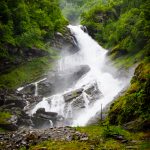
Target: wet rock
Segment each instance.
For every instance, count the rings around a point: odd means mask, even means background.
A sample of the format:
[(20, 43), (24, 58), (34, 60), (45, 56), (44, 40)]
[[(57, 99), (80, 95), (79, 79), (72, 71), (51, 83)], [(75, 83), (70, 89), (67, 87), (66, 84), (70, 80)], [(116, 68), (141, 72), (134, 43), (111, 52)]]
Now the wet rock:
[(16, 106), (14, 107), (24, 108), (26, 106), (26, 102), (25, 101), (21, 99), (22, 100), (12, 100), (9, 99), (5, 100), (5, 101), (4, 105), (8, 105), (13, 104)]
[(32, 116), (33, 126), (36, 128), (44, 128), (53, 127), (52, 125), (54, 124), (55, 126), (57, 119), (58, 121), (58, 114), (54, 112), (45, 112), (45, 109), (43, 108), (41, 108), (37, 110), (36, 113)]
[(50, 123), (48, 119), (43, 118), (36, 116), (32, 117), (31, 118), (31, 119), (33, 123), (33, 127), (39, 129), (45, 128), (49, 128), (51, 124)]
[(85, 88), (84, 92), (89, 96), (90, 102), (91, 103), (97, 100), (98, 98), (99, 100), (102, 96), (102, 93), (101, 92), (98, 88), (98, 86), (96, 82), (94, 82), (94, 83), (90, 85)]
[(38, 94), (44, 96), (44, 97), (47, 96), (51, 95), (53, 91), (53, 87), (54, 88), (52, 83), (51, 83), (47, 80), (43, 81), (38, 83)]
[(36, 89), (35, 84), (30, 84), (26, 86), (25, 86), (22, 90), (18, 91), (24, 94), (33, 95), (35, 95), (35, 87)]
[(75, 99), (72, 103), (71, 105), (74, 111), (75, 110), (81, 109), (86, 107), (85, 104), (84, 98), (82, 94), (77, 97)]
[(41, 115), (45, 115), (45, 118), (47, 115), (47, 118), (52, 117), (57, 117), (58, 113), (54, 112), (46, 112), (44, 108), (39, 108), (36, 112), (36, 114), (34, 114), (40, 116)]
[(53, 40), (51, 40), (51, 46), (54, 47), (55, 47), (55, 49), (66, 51), (67, 51), (73, 54), (74, 53), (78, 52), (79, 50), (79, 48), (76, 42), (75, 43), (76, 39), (74, 36), (74, 35), (71, 34), (70, 29), (67, 28), (65, 33), (62, 35), (61, 33), (57, 32), (55, 34)]
[(83, 88), (81, 88), (76, 90), (75, 90), (65, 94), (63, 96), (65, 100), (65, 102), (67, 102), (71, 101), (76, 98), (80, 96), (82, 94), (83, 90)]

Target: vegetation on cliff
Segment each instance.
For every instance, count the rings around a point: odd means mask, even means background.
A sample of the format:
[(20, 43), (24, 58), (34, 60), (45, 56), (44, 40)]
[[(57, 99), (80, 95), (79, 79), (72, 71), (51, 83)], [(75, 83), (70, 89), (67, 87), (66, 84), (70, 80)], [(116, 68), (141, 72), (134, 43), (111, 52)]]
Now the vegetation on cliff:
[[(149, 17), (149, 10), (150, 4), (148, 0), (142, 0), (138, 1), (134, 0), (130, 1), (126, 0), (120, 1), (122, 0), (113, 1), (109, 0), (105, 3), (101, 3), (97, 2), (97, 5), (93, 7), (88, 11), (82, 14), (82, 24), (86, 25), (91, 36), (97, 40), (100, 44), (106, 48), (110, 49), (109, 53), (112, 58), (115, 59), (120, 57), (124, 57), (124, 61), (122, 58), (116, 60), (117, 64), (122, 67), (123, 64), (126, 68), (137, 62), (141, 60), (145, 56), (149, 55), (149, 34), (150, 36), (149, 30), (150, 26)], [(131, 58), (132, 56), (132, 59), (128, 59)]]
[(115, 125), (118, 124), (122, 125), (123, 124), (127, 129), (142, 130), (148, 130), (150, 125), (150, 114), (149, 116), (150, 110), (150, 101), (149, 103), (150, 95), (150, 62), (143, 62), (145, 63), (141, 63), (136, 69), (133, 77), (131, 81), (131, 85), (130, 86), (124, 94), (120, 97), (111, 105), (108, 117), (110, 123)]
[(0, 41), (0, 76), (1, 80), (0, 83), (0, 87), (12, 88), (19, 86), (27, 81), (31, 81), (39, 77), (39, 73), (43, 73), (44, 67), (48, 67), (49, 63), (49, 59), (53, 59), (56, 55), (56, 52), (50, 46), (56, 32), (61, 32), (61, 33), (65, 32), (65, 27), (68, 23), (61, 13), (58, 2), (57, 0), (29, 1), (31, 0), (18, 0), (14, 1), (10, 0), (0, 0), (0, 32), (1, 36)]

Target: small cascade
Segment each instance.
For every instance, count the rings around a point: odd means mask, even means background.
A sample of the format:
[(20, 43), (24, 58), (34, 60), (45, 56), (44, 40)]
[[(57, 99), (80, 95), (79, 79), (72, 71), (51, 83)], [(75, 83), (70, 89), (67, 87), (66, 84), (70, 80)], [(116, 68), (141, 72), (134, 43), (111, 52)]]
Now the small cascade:
[(50, 127), (53, 128), (54, 126), (52, 120), (49, 120), (50, 124)]
[(90, 101), (88, 100), (90, 99), (88, 95), (89, 94), (85, 94), (87, 93), (83, 91), (83, 97), (85, 101), (85, 107), (88, 109)]

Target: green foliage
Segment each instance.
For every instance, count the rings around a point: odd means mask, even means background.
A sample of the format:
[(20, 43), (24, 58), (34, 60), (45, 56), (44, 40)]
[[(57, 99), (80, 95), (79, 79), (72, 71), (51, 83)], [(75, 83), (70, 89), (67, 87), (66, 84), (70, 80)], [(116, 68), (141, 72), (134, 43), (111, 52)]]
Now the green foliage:
[[(86, 25), (91, 36), (97, 40), (101, 45), (110, 50), (108, 54), (110, 55), (112, 59), (115, 59), (115, 63), (119, 66), (126, 65), (127, 59), (130, 57), (134, 58), (129, 60), (131, 61), (127, 64), (127, 67), (131, 66), (132, 64), (146, 56), (147, 56), (147, 52), (150, 48), (149, 43), (150, 27), (149, 14), (148, 16), (150, 9), (150, 2), (147, 0), (139, 0), (138, 2), (135, 0), (130, 1), (126, 0), (117, 0), (115, 1), (111, 0), (107, 0), (109, 1), (101, 2), (102, 1), (95, 3), (98, 5), (93, 5), (93, 7), (88, 11), (83, 12), (81, 16), (82, 21), (80, 22), (85, 25)], [(118, 60), (115, 58), (120, 58), (118, 57), (123, 57), (124, 59), (126, 61), (122, 61), (123, 59)]]
[(5, 0), (1, 0), (0, 3), (0, 32), (1, 36), (0, 41), (0, 58), (7, 58), (6, 53), (10, 53), (7, 48), (10, 44), (11, 45), (21, 48), (19, 47), (28, 48), (35, 47), (43, 49), (45, 49), (44, 45), (46, 41), (51, 40), (53, 37), (55, 32), (64, 32), (64, 28), (67, 24), (68, 23), (66, 19), (62, 16), (60, 8), (57, 0), (53, 0), (33, 1), (28, 1), (23, 0), (19, 1), (20, 0), (14, 1), (10, 0), (6, 1)]
[[(4, 87), (11, 88), (16, 87), (20, 84), (26, 83), (38, 78), (48, 66), (49, 60), (52, 60), (56, 55), (53, 49), (49, 50), (51, 45), (50, 44), (54, 37), (55, 32), (59, 32), (64, 33), (66, 29), (65, 28), (68, 22), (63, 16), (59, 7), (58, 0), (44, 0), (40, 1), (34, 0), (33, 1), (29, 0), (14, 0), (16, 1), (8, 0), (0, 0), (0, 36), (1, 34), (0, 43), (0, 67), (2, 71), (0, 78), (0, 88), (4, 86)], [(32, 53), (32, 49), (37, 50), (41, 50), (41, 57), (39, 53), (39, 55), (32, 58), (28, 58), (27, 51)], [(46, 56), (46, 53), (42, 51), (48, 51), (48, 57), (43, 57), (44, 53)], [(30, 62), (26, 62), (25, 63), (26, 59), (30, 59)], [(6, 63), (6, 70), (3, 72), (4, 68)], [(40, 58), (33, 59), (38, 56)], [(12, 69), (15, 67), (13, 71)], [(3, 73), (7, 72), (6, 74)], [(21, 62), (19, 63), (16, 62)]]
[(61, 141), (46, 141), (48, 142), (43, 142), (37, 146), (34, 146), (29, 149), (30, 150), (39, 150), (43, 148), (46, 148), (48, 150), (61, 150), (59, 149), (64, 150), (78, 150), (76, 149), (80, 150), (84, 150), (82, 149), (87, 150), (91, 149), (90, 148), (90, 144), (84, 142), (74, 141), (69, 142)]

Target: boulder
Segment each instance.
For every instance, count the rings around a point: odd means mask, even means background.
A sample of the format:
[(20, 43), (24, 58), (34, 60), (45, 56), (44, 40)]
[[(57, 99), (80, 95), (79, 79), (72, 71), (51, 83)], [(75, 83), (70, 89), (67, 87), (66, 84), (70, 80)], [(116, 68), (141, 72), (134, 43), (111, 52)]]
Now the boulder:
[(36, 114), (34, 115), (40, 116), (44, 115), (43, 116), (45, 115), (45, 118), (49, 119), (53, 117), (57, 117), (58, 113), (54, 112), (45, 112), (45, 109), (43, 108), (39, 108), (36, 112)]
[(53, 87), (54, 89), (52, 82), (51, 84), (48, 80), (44, 80), (44, 81), (38, 83), (38, 95), (42, 95), (44, 97), (51, 95), (53, 91)]
[(32, 116), (34, 117), (31, 117), (33, 123), (33, 127), (39, 129), (44, 128), (48, 128), (52, 127), (49, 119), (41, 118), (42, 117), (38, 117)]
[(94, 82), (94, 83), (86, 87), (84, 91), (89, 97), (90, 103), (94, 102), (95, 101), (101, 97), (102, 97), (102, 93), (101, 92), (98, 88), (98, 86), (96, 82)]
[(75, 110), (82, 109), (86, 107), (85, 104), (84, 98), (83, 95), (78, 96), (74, 101), (73, 101), (71, 105), (74, 111)]
[(36, 128), (43, 128), (50, 127), (54, 126), (51, 124), (54, 124), (55, 125), (57, 120), (61, 117), (59, 116), (58, 115), (58, 114), (54, 112), (45, 112), (45, 109), (43, 108), (41, 108), (37, 110), (35, 114), (31, 117), (32, 120), (34, 125), (32, 125)]
[(63, 95), (65, 102), (67, 102), (71, 101), (76, 98), (80, 96), (82, 94), (83, 88), (81, 88), (76, 90), (75, 90), (67, 93)]
[(35, 84), (30, 84), (26, 86), (21, 90), (19, 91), (24, 94), (35, 95), (35, 87), (36, 89)]
[(7, 101), (6, 99), (4, 105), (8, 105), (13, 104), (16, 106), (14, 107), (24, 108), (26, 105), (26, 101), (22, 100), (14, 100), (8, 99)]

